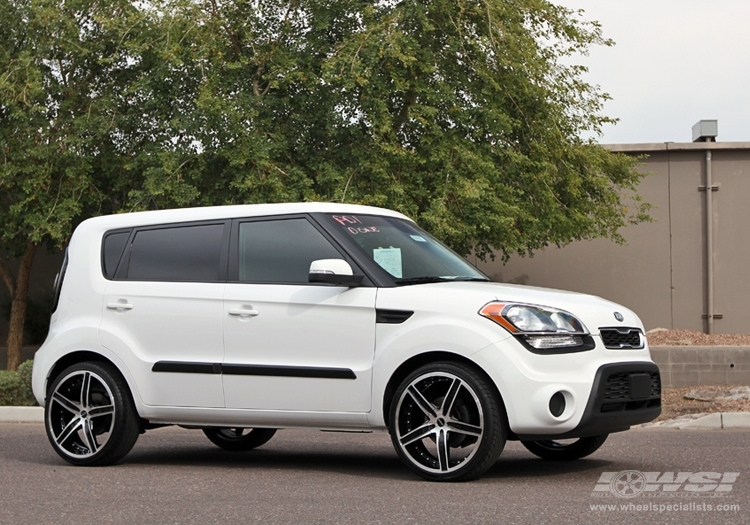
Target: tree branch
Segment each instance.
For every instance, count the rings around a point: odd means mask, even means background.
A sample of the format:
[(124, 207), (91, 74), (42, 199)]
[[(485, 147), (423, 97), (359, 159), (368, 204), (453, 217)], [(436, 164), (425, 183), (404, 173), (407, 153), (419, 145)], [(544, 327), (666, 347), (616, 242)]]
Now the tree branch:
[(4, 261), (0, 259), (0, 278), (5, 284), (8, 289), (11, 298), (14, 294), (15, 290), (15, 280), (11, 270), (8, 267)]

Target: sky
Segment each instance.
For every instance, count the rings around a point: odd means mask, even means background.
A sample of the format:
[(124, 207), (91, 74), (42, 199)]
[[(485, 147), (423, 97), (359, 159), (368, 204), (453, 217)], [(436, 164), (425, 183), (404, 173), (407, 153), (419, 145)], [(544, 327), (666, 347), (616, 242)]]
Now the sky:
[(604, 115), (621, 119), (616, 125), (605, 126), (599, 142), (605, 144), (665, 142), (692, 142), (692, 126), (700, 120), (718, 120), (718, 141), (750, 142), (750, 0), (549, 0), (572, 9), (584, 9), (584, 19), (600, 21), (604, 36), (615, 41), (614, 47), (599, 46), (592, 48), (588, 56), (578, 58), (576, 62), (589, 67), (586, 82), (597, 85), (614, 99), (605, 104)]

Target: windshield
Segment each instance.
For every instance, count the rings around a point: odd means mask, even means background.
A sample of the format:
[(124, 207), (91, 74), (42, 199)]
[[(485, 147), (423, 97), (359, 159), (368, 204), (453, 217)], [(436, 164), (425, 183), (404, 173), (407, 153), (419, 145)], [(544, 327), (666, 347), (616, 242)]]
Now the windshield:
[(326, 219), (333, 227), (341, 230), (369, 258), (392, 276), (397, 284), (415, 284), (429, 282), (464, 280), (489, 280), (485, 275), (451, 250), (409, 221), (389, 217), (366, 215), (325, 215)]

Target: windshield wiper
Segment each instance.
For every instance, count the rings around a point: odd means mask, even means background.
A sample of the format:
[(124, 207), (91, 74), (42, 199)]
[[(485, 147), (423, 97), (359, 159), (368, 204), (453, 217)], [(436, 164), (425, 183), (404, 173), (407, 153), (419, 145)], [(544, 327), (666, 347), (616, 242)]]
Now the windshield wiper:
[(435, 276), (421, 276), (423, 277), (403, 278), (399, 278), (395, 279), (395, 284), (406, 284), (404, 285), (415, 284), (431, 283), (442, 282), (448, 282), (453, 280), (452, 278)]
[(463, 282), (470, 281), (474, 281), (489, 282), (489, 279), (483, 278), (464, 276), (421, 276), (423, 277), (403, 278), (399, 278), (395, 279), (395, 283), (400, 285), (403, 284), (407, 285), (412, 284), (434, 283), (441, 282), (452, 282), (459, 281)]

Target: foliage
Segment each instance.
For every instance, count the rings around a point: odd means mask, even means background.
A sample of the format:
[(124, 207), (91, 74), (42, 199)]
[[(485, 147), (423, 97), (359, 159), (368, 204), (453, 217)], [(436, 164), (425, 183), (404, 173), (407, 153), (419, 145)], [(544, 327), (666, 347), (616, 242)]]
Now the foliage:
[(33, 393), (32, 384), (32, 380), (33, 360), (28, 360), (21, 363), (17, 370), (17, 373), (21, 381), (21, 397), (24, 405), (33, 406), (37, 405), (37, 403)]
[(37, 404), (31, 387), (31, 375), (33, 364), (33, 360), (28, 360), (21, 364), (17, 371), (4, 370), (0, 370), (0, 406), (34, 406)]
[(598, 25), (545, 0), (427, 0), (404, 2), (360, 0), (157, 0), (149, 3), (126, 0), (0, 0), (0, 250), (24, 259), (17, 275), (0, 263), (0, 276), (13, 297), (9, 346), (20, 348), (29, 269), (38, 245), (64, 246), (78, 221), (95, 214), (142, 209), (236, 203), (318, 200), (364, 203), (398, 209), (411, 216), (460, 252), (525, 254), (548, 245), (601, 236), (621, 241), (618, 228), (646, 218), (647, 208), (633, 192), (640, 178), (632, 158), (612, 153), (580, 137), (611, 121), (600, 113), (606, 95), (582, 80), (583, 67), (569, 65), (593, 45), (609, 45)]
[[(496, 249), (508, 256), (578, 239), (606, 236), (621, 242), (618, 229), (629, 222), (646, 219), (647, 206), (633, 193), (640, 178), (632, 158), (612, 153), (579, 138), (585, 131), (598, 131), (609, 119), (599, 114), (606, 96), (580, 79), (584, 68), (562, 65), (592, 45), (608, 45), (597, 24), (585, 22), (569, 10), (538, 0), (507, 1), (433, 0), (429, 2), (354, 2), (284, 1), (207, 3), (193, 9), (189, 16), (199, 21), (188, 37), (195, 52), (179, 65), (199, 63), (202, 79), (194, 96), (195, 112), (185, 129), (202, 154), (180, 182), (198, 197), (196, 204), (298, 200), (327, 200), (365, 203), (398, 209), (412, 216), (463, 254), (475, 248), (481, 257)], [(167, 187), (179, 188), (160, 175), (132, 194), (141, 203), (162, 198), (164, 206), (182, 203), (168, 197)], [(185, 93), (196, 86), (184, 84)]]
[(16, 371), (4, 370), (0, 370), (0, 406), (23, 406), (22, 386), (22, 382)]
[(586, 22), (570, 10), (542, 0), (438, 0), (394, 3), (354, 0), (170, 1), (134, 4), (125, 0), (2, 0), (17, 22), (4, 31), (2, 93), (2, 139), (4, 160), (0, 183), (6, 205), (1, 218), (3, 242), (65, 242), (76, 219), (93, 213), (156, 207), (316, 199), (367, 203), (399, 209), (418, 219), (460, 251), (500, 249), (506, 254), (598, 236), (618, 238), (617, 230), (629, 220), (643, 220), (646, 206), (627, 208), (621, 190), (633, 190), (639, 179), (632, 159), (609, 152), (579, 136), (612, 121), (599, 113), (606, 96), (580, 78), (584, 68), (565, 64), (593, 45), (608, 45), (596, 23)]

